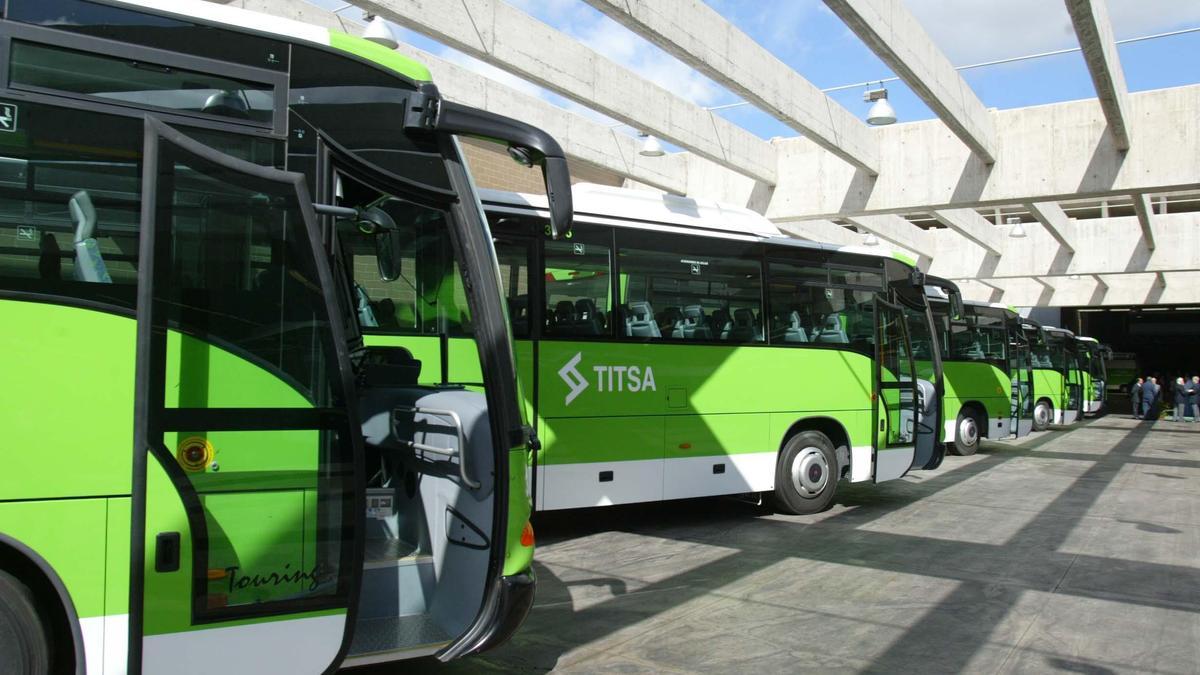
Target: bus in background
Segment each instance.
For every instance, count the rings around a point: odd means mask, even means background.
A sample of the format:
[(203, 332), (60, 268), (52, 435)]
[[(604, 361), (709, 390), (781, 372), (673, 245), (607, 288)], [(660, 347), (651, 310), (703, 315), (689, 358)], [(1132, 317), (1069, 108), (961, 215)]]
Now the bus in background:
[(1136, 353), (1130, 352), (1114, 352), (1106, 344), (1105, 360), (1106, 388), (1108, 393), (1128, 394), (1140, 371), (1138, 364), (1138, 357)]
[(943, 408), (946, 415), (942, 439), (951, 453), (972, 456), (978, 449), (981, 438), (996, 440), (1025, 437), (1033, 428), (1033, 372), (1029, 346), (1018, 315), (1013, 311), (1000, 305), (965, 301), (963, 316), (952, 320), (949, 311), (949, 303), (935, 292), (929, 298), (941, 349), (944, 387)]
[(1044, 330), (1046, 334), (1053, 368), (1062, 372), (1064, 387), (1060, 405), (1062, 413), (1056, 421), (1061, 424), (1068, 425), (1077, 422), (1082, 416), (1084, 409), (1084, 397), (1083, 393), (1085, 373), (1077, 347), (1078, 343), (1074, 333), (1066, 329), (1045, 325)]
[(1080, 364), (1082, 384), (1083, 415), (1096, 415), (1103, 411), (1107, 395), (1107, 378), (1106, 363), (1111, 352), (1107, 345), (1103, 345), (1093, 338), (1079, 335), (1076, 339), (1076, 350)]
[[(531, 506), (524, 481), (532, 438), (522, 418), (511, 342), (490, 234), (455, 136), (468, 135), (508, 144), (510, 153), (542, 166), (552, 198), (551, 231), (570, 227), (569, 177), (560, 147), (538, 128), (442, 100), (425, 67), (363, 39), (240, 9), (190, 0), (7, 0), (0, 24), (6, 66), (0, 94), (0, 241), (0, 414), (5, 460), (0, 489), (0, 672), (183, 673), (312, 672), (431, 654), (447, 660), (502, 643), (524, 619), (533, 599)], [(447, 270), (441, 291), (420, 299), (419, 330), (402, 339), (365, 345), (360, 326), (400, 320), (367, 303), (352, 274), (368, 283), (406, 279), (428, 258)], [(446, 316), (468, 317), (475, 367), (469, 390), (447, 380)]]
[[(941, 463), (940, 362), (924, 291), (925, 276), (907, 262), (871, 250), (815, 244), (784, 237), (770, 221), (749, 210), (643, 191), (576, 185), (574, 236), (560, 241), (547, 238), (545, 201), (532, 195), (481, 191), (493, 232), (517, 342), (520, 379), (543, 446), (534, 456), (535, 508), (551, 510), (718, 495), (765, 493), (780, 511), (801, 515), (829, 507), (840, 479), (881, 482)], [(921, 367), (914, 352), (921, 343), (933, 352)]]
[(1053, 423), (1062, 423), (1062, 401), (1065, 394), (1065, 378), (1062, 370), (1054, 367), (1047, 335), (1041, 324), (1034, 319), (1022, 317), (1022, 330), (1030, 347), (1030, 354), (1033, 371), (1033, 397), (1034, 401), (1033, 430), (1044, 431)]
[[(1022, 328), (1030, 345), (1033, 364), (1034, 413), (1033, 428), (1037, 431), (1045, 430), (1052, 424), (1070, 424), (1076, 420), (1080, 410), (1079, 385), (1080, 374), (1074, 363), (1073, 335), (1069, 331), (1052, 327), (1044, 327), (1038, 322), (1029, 318), (1022, 318)], [(1072, 348), (1068, 351), (1068, 342)]]

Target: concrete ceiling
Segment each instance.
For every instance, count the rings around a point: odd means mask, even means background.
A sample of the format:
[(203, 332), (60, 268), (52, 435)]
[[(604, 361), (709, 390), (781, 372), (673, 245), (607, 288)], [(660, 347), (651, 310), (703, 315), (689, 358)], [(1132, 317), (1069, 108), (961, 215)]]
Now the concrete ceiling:
[[(1187, 284), (1200, 269), (1200, 211), (1163, 213), (1154, 196), (1200, 189), (1200, 85), (1136, 93), (1127, 91), (1105, 0), (1064, 0), (1097, 95), (1094, 99), (1007, 110), (987, 109), (901, 0), (825, 0), (825, 4), (936, 113), (938, 119), (874, 128), (867, 125), (700, 0), (582, 0), (803, 135), (769, 142), (656, 84), (502, 0), (356, 0), (358, 6), (686, 150), (659, 158), (639, 157), (635, 138), (407, 45), (400, 49), (428, 65), (448, 98), (532, 121), (558, 137), (571, 157), (626, 177), (629, 183), (747, 206), (764, 213), (793, 236), (843, 243), (861, 242), (866, 231), (918, 258), (929, 271), (962, 281), (969, 297), (1019, 304), (1134, 304), (1200, 301), (1200, 284)], [(225, 0), (229, 4), (356, 32), (360, 26), (302, 0)], [(1078, 199), (1132, 203), (1132, 216), (1076, 219), (1064, 205)], [(992, 214), (1015, 208), (1028, 215), (1022, 239)], [(912, 214), (921, 214), (926, 227), (913, 223)]]

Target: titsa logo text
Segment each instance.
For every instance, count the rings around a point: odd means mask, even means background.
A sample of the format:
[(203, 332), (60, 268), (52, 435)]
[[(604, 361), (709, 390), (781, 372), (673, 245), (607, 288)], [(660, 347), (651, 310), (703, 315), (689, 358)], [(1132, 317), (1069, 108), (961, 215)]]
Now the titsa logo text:
[[(628, 392), (657, 391), (652, 366), (641, 367), (634, 365), (595, 365), (591, 368), (595, 374), (595, 384), (598, 392)], [(583, 354), (579, 351), (557, 373), (569, 388), (563, 404), (568, 405), (591, 385), (589, 380), (584, 378), (577, 368)]]

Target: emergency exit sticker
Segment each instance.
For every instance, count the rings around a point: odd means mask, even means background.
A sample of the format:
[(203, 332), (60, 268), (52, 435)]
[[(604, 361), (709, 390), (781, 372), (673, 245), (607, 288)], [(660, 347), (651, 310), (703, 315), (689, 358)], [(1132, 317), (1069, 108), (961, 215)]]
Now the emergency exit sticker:
[(0, 131), (5, 132), (14, 132), (17, 128), (17, 119), (18, 109), (15, 104), (5, 103), (0, 102)]

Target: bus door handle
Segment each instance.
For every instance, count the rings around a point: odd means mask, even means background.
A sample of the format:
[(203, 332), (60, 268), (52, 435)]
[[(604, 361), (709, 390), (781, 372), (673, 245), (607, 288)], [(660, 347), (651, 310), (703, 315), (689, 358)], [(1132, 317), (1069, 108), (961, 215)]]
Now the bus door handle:
[(473, 489), (481, 488), (481, 483), (475, 481), (467, 476), (467, 452), (465, 432), (460, 416), (454, 411), (450, 410), (409, 406), (398, 406), (393, 410), (392, 427), (393, 433), (398, 439), (402, 437), (397, 422), (397, 414), (424, 414), (449, 420), (454, 428), (458, 443), (458, 448), (444, 448), (421, 443), (414, 440), (401, 440), (402, 443), (415, 450), (440, 455), (446, 457), (458, 457), (459, 474), (463, 483)]

